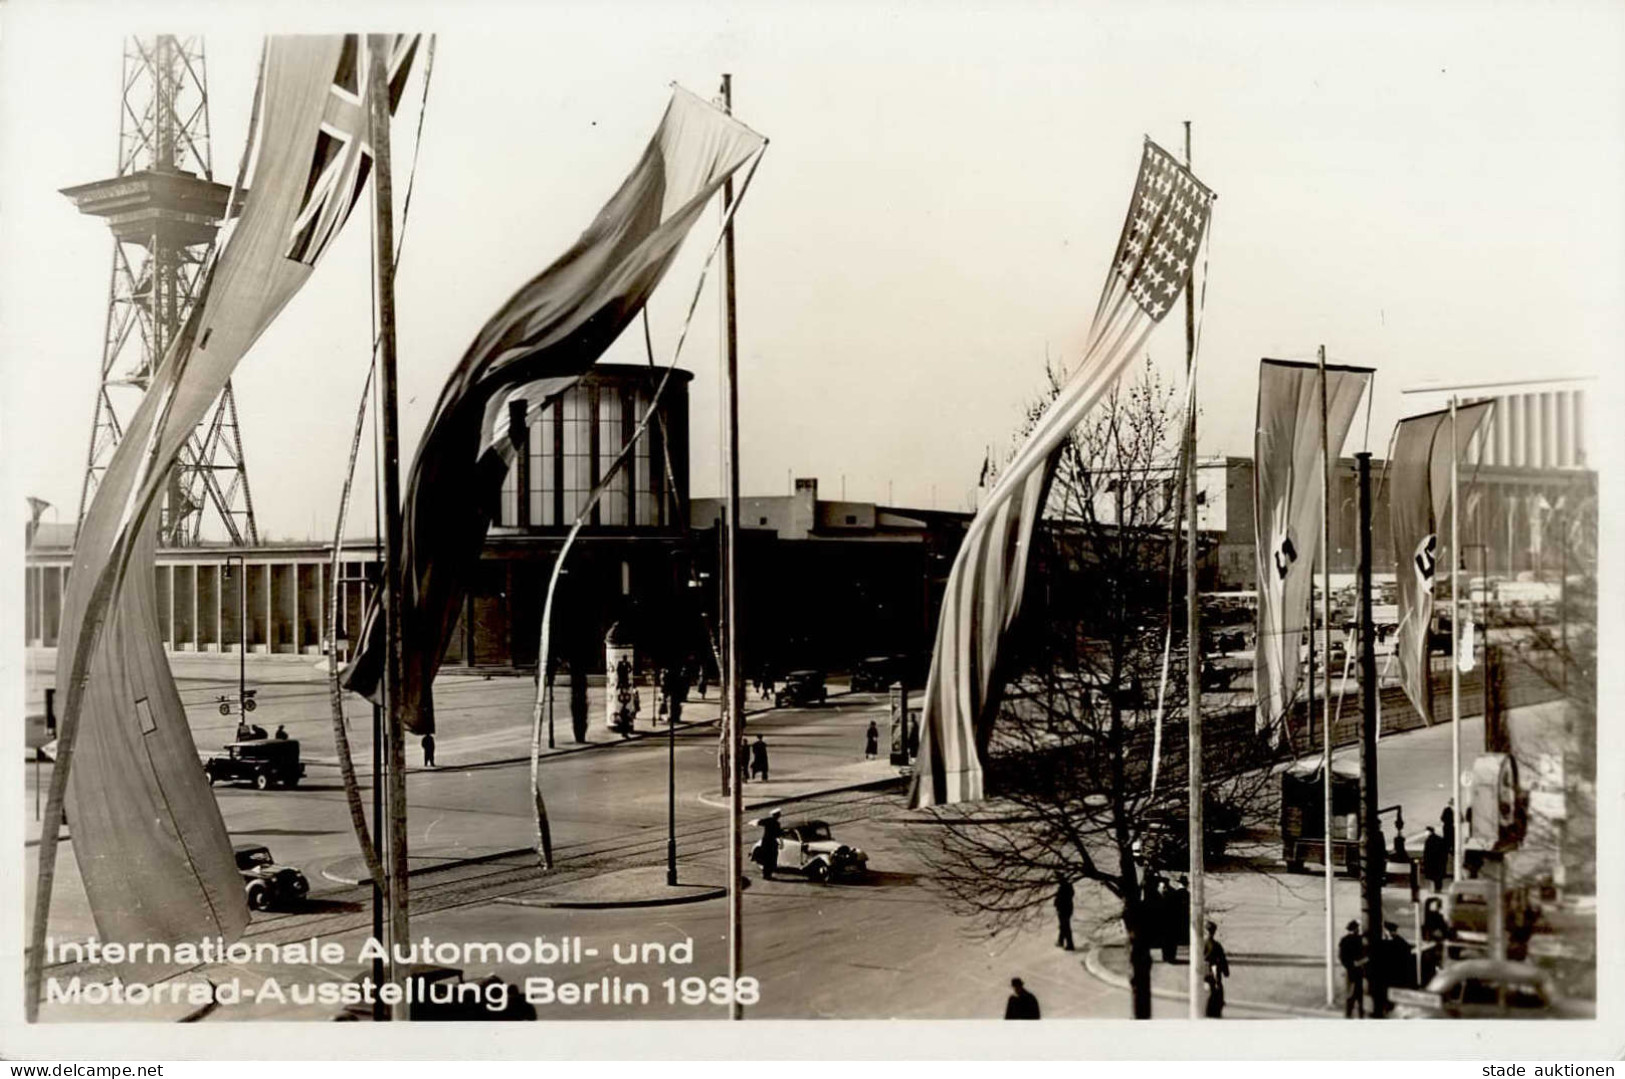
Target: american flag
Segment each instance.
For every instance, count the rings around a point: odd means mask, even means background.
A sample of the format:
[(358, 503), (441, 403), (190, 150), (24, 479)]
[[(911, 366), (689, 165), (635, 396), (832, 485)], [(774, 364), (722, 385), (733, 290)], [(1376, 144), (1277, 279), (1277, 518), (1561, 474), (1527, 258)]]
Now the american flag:
[[(344, 41), (320, 124), (302, 203), (292, 225), (286, 258), (313, 266), (347, 218), (364, 189), (374, 158), (368, 138), (370, 106), (367, 99), (372, 53), (364, 35), (344, 35)], [(421, 35), (392, 35), (387, 72), (391, 116), (397, 107)]]
[(915, 806), (978, 800), (982, 797), (982, 760), (1005, 672), (1000, 663), (1000, 647), (1018, 612), (1033, 531), (1044, 503), (1056, 453), (1093, 406), (1105, 395), (1189, 282), (1209, 220), (1213, 193), (1170, 155), (1147, 138), (1130, 207), (1082, 355), (1009, 466), (1001, 474), (972, 523), (948, 579), (922, 712), (920, 745), (911, 800)]

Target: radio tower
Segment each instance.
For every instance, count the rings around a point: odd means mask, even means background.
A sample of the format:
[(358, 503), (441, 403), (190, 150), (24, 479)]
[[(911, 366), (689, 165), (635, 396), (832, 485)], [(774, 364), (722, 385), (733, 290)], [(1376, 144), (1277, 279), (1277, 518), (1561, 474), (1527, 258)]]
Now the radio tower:
[[(113, 255), (101, 366), (78, 518), (80, 525), (129, 418), (190, 313), (201, 284), (203, 265), (227, 207), (231, 188), (213, 181), (204, 47), (200, 37), (127, 38), (123, 62), (121, 117), (117, 174), (112, 178), (61, 190), (82, 213), (106, 219), (114, 235)], [(258, 541), (232, 386), (230, 382), (183, 447), (163, 496), (159, 544), (166, 546), (194, 546), (203, 541), (205, 518), (218, 523), (231, 544), (252, 545)]]

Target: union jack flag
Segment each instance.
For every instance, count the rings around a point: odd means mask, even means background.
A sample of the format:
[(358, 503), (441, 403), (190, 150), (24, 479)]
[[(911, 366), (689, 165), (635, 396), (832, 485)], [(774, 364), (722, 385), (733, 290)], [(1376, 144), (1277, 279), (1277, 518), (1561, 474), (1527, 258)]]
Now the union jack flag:
[[(369, 177), (374, 155), (368, 139), (369, 128), (367, 91), (373, 57), (364, 35), (346, 35), (323, 114), (301, 205), (292, 225), (286, 258), (313, 266), (349, 216)], [(387, 60), (387, 80), (391, 115), (397, 108), (421, 35), (393, 35)]]

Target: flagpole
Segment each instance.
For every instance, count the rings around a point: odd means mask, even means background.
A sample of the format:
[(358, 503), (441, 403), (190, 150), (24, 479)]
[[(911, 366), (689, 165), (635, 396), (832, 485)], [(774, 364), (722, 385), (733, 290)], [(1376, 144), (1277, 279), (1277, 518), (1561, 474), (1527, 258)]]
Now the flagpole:
[[(388, 743), (386, 760), (388, 860), (388, 931), (390, 939), (390, 977), (393, 984), (405, 985), (406, 967), (394, 961), (395, 948), (409, 941), (405, 760), (400, 693), (401, 670), (400, 553), (401, 520), (395, 311), (394, 306), (394, 252), (389, 98), (386, 69), (390, 49), (386, 35), (368, 35), (369, 135), (373, 156), (374, 228), (381, 402), (380, 419), (383, 442), (384, 563), (383, 576), (386, 653), (383, 686), (383, 718)], [(392, 1006), (391, 1020), (402, 1023), (410, 1019), (410, 1004)]]
[(1458, 579), (1459, 551), (1458, 472), (1457, 395), (1452, 393), (1449, 406), (1450, 420), (1451, 533), (1450, 539), (1451, 631), (1452, 765), (1453, 809), (1455, 819), (1453, 872), (1458, 880), (1463, 874), (1462, 865), (1465, 839), (1462, 818), (1460, 680), (1459, 656), (1461, 636)]
[[(1335, 1004), (1334, 952), (1335, 948), (1334, 920), (1335, 916), (1334, 865), (1332, 838), (1334, 820), (1332, 760), (1333, 742), (1330, 707), (1331, 698), (1329, 537), (1331, 513), (1330, 506), (1330, 466), (1325, 348), (1322, 344), (1318, 350), (1320, 400), (1323, 514), (1320, 550), (1322, 569), (1322, 654), (1324, 658), (1322, 706), (1322, 729), (1324, 749), (1323, 800), (1324, 937), (1326, 1002), (1329, 1007)], [(1313, 603), (1311, 598), (1310, 636), (1313, 636)]]
[[(1197, 575), (1198, 553), (1196, 409), (1195, 376), (1194, 273), (1185, 290), (1187, 378), (1192, 380), (1187, 411), (1185, 464), (1188, 531), (1186, 586), (1187, 628), (1188, 828), (1188, 845), (1190, 852), (1190, 954), (1187, 977), (1189, 1019), (1203, 1018), (1201, 994), (1205, 970), (1205, 855), (1203, 821), (1203, 781), (1201, 711), (1201, 653)], [(1190, 122), (1184, 121), (1186, 170), (1192, 165)]]
[[(742, 801), (740, 756), (742, 745), (743, 695), (739, 679), (737, 542), (739, 509), (737, 338), (734, 235), (732, 220), (728, 215), (734, 196), (731, 176), (723, 184), (723, 210), (726, 221), (723, 239), (723, 275), (724, 373), (726, 416), (726, 486), (727, 508), (725, 526), (725, 616), (724, 725), (727, 740), (728, 786), (730, 805), (728, 836), (730, 975), (730, 991), (738, 985), (743, 965), (742, 886)], [(722, 75), (722, 109), (731, 116), (731, 73)], [(734, 992), (729, 992), (731, 1020), (743, 1019), (742, 1008)]]

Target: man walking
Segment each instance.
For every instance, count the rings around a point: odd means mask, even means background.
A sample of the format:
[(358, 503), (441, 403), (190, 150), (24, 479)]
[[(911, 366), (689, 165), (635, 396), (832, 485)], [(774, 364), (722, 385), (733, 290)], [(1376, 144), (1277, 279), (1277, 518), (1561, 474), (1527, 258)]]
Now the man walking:
[(1422, 873), (1430, 881), (1435, 892), (1441, 892), (1447, 857), (1446, 845), (1442, 837), (1437, 834), (1432, 826), (1428, 826), (1422, 849)]
[(1040, 1018), (1040, 1006), (1035, 996), (1025, 989), (1021, 977), (1011, 978), (1012, 991), (1008, 999), (1005, 1014), (1005, 1020), (1036, 1020)]
[(865, 760), (871, 760), (877, 758), (879, 734), (875, 721), (871, 720), (868, 726), (865, 737)]
[(1230, 975), (1226, 952), (1216, 936), (1216, 923), (1206, 922), (1207, 943), (1204, 952), (1206, 967), (1206, 981), (1209, 991), (1205, 1014), (1209, 1018), (1221, 1018), (1225, 1000), (1224, 980)]
[(768, 759), (768, 749), (761, 734), (758, 734), (755, 741), (751, 745), (751, 773), (753, 777), (758, 776), (765, 783), (768, 779), (769, 764)]
[(760, 846), (760, 862), (765, 880), (771, 880), (777, 865), (779, 842), (782, 832), (780, 820), (780, 810), (776, 809), (758, 822), (763, 831)]
[(424, 767), (429, 768), (435, 767), (435, 741), (432, 733), (426, 733), (421, 739)]
[(1363, 940), (1360, 933), (1360, 922), (1352, 920), (1346, 925), (1347, 932), (1340, 940), (1338, 949), (1339, 959), (1344, 970), (1346, 979), (1345, 1018), (1354, 1017), (1357, 1011), (1359, 1018), (1365, 1018), (1364, 994), (1364, 974), (1366, 961)]
[(1069, 951), (1074, 950), (1074, 944), (1071, 925), (1074, 906), (1074, 889), (1072, 883), (1062, 874), (1058, 880), (1057, 890), (1053, 901), (1057, 915), (1059, 931), (1056, 945)]
[[(1448, 859), (1454, 857), (1456, 828), (1454, 804), (1454, 799), (1450, 798), (1440, 815), (1442, 839)], [(1453, 875), (1461, 873), (1460, 867), (1451, 867)]]

